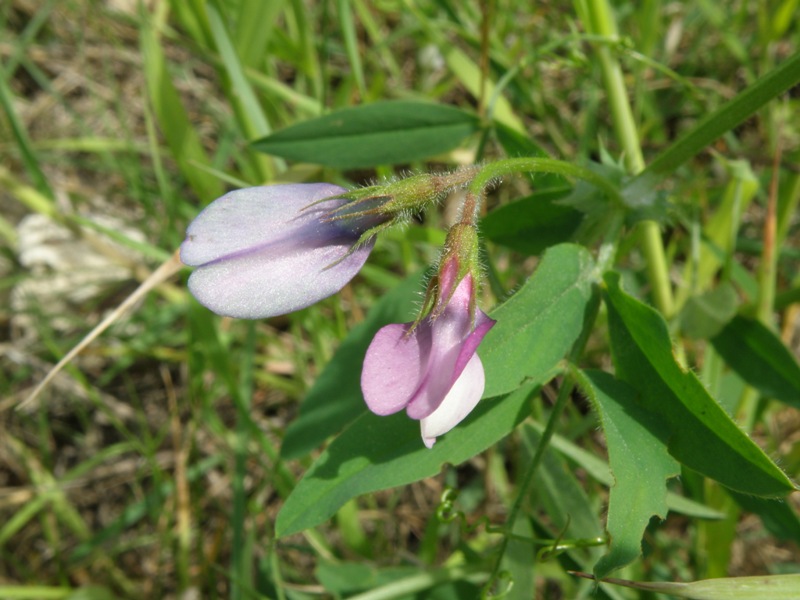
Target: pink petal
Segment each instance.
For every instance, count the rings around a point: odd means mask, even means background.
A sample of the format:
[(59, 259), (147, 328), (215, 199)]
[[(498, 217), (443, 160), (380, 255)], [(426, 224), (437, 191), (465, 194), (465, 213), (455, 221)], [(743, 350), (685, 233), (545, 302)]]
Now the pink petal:
[(368, 349), (364, 360), (361, 381), (361, 386), (366, 404), (371, 411), (379, 415), (388, 415), (405, 408), (414, 393), (418, 389), (428, 362), (430, 347), (430, 328), (421, 323), (409, 337), (407, 333), (411, 324), (391, 324), (379, 329)]
[[(430, 324), (432, 328), (432, 344), (429, 363), (426, 369), (426, 377), (419, 389), (408, 405), (408, 416), (415, 419), (422, 419), (434, 412), (457, 380), (485, 334), (494, 322), (482, 313), (480, 330), (471, 331), (472, 321), (469, 311), (470, 300), (473, 293), (473, 284), (471, 275), (467, 275), (459, 283), (444, 311), (433, 321), (426, 319), (421, 325)], [(442, 296), (446, 298), (447, 289), (453, 284), (449, 282), (451, 273), (450, 265), (445, 265), (443, 271), (447, 280), (442, 285)], [(488, 326), (483, 317), (492, 323)]]

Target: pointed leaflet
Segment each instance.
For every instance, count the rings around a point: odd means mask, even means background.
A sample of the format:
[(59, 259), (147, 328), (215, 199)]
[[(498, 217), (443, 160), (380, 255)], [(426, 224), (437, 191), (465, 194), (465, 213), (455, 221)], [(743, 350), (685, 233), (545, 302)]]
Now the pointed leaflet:
[(320, 164), (342, 169), (350, 169), (388, 164), (407, 163), (451, 150), (479, 128), (480, 122), (476, 116), (453, 107), (431, 103), (406, 101), (385, 101), (342, 109), (323, 116), (298, 123), (252, 143), (257, 150), (289, 159)]
[(404, 413), (383, 417), (368, 413), (362, 416), (332, 442), (308, 471), (289, 496), (277, 517), (275, 535), (282, 537), (318, 525), (332, 516), (345, 502), (359, 495), (410, 483), (437, 474), (445, 463), (458, 464), (481, 452), (507, 435), (528, 413), (527, 402), (534, 390), (534, 386), (527, 386), (505, 397), (482, 400), (466, 421), (438, 440), (431, 450), (421, 443), (418, 422), (407, 418)]
[(482, 219), (480, 229), (485, 238), (527, 255), (537, 255), (542, 253), (546, 248), (569, 240), (578, 228), (584, 215), (572, 207), (561, 205), (554, 201), (565, 197), (570, 191), (565, 188), (558, 188), (538, 192), (494, 209)]
[(545, 382), (550, 378), (542, 375), (552, 370), (569, 351), (583, 329), (587, 313), (591, 312), (593, 287), (596, 280), (596, 271), (593, 259), (585, 248), (572, 244), (560, 244), (547, 250), (534, 274), (511, 298), (489, 315), (498, 322), (484, 338), (479, 351), (486, 374), (485, 398), (513, 391), (527, 378)]
[(759, 321), (741, 316), (735, 316), (711, 341), (715, 349), (732, 369), (748, 383), (768, 397), (777, 399), (796, 408), (800, 408), (800, 366), (792, 354), (775, 334)]
[(687, 466), (737, 491), (760, 496), (780, 496), (796, 489), (790, 480), (732, 420), (709, 394), (693, 372), (687, 372), (678, 365), (672, 353), (672, 347), (665, 321), (656, 311), (621, 290), (618, 272), (605, 275), (611, 346), (617, 377), (632, 385), (638, 392), (639, 404), (648, 411), (658, 414), (670, 429), (669, 448), (670, 454)]
[[(526, 414), (525, 405), (532, 387), (518, 389), (523, 381), (535, 385), (543, 385), (559, 372), (559, 364), (582, 333), (586, 314), (591, 311), (595, 267), (589, 252), (577, 245), (565, 244), (552, 248), (545, 254), (535, 273), (518, 292), (491, 314), (499, 321), (483, 340), (478, 350), (486, 373), (484, 398), (464, 422), (441, 438), (430, 451), (419, 440), (419, 424), (401, 413), (384, 418), (369, 414), (360, 417), (327, 448), (287, 499), (276, 524), (277, 534), (283, 536), (316, 525), (330, 517), (346, 501), (361, 494), (406, 484), (438, 473), (444, 463), (458, 464), (491, 446), (510, 432)], [(359, 370), (350, 368), (357, 380)], [(494, 397), (517, 390), (504, 398)], [(351, 377), (343, 370), (338, 377)], [(501, 335), (492, 335), (499, 328)]]
[(629, 563), (641, 555), (641, 542), (644, 531), (652, 516), (667, 517), (667, 498), (666, 480), (680, 474), (680, 466), (667, 452), (665, 441), (670, 431), (657, 416), (642, 409), (635, 401), (636, 390), (607, 373), (599, 371), (587, 371), (580, 374), (578, 382), (596, 410), (606, 437), (610, 464), (615, 480), (610, 492), (607, 525), (610, 541), (609, 551), (595, 564), (594, 573), (597, 578), (605, 577), (608, 573)]

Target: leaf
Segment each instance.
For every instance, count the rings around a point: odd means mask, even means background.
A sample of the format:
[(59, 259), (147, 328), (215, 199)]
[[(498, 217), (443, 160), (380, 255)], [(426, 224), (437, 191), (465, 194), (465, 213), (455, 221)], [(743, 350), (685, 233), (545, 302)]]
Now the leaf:
[(312, 466), (287, 499), (276, 519), (276, 536), (283, 537), (317, 525), (328, 519), (348, 500), (362, 494), (407, 484), (438, 473), (445, 463), (457, 465), (491, 446), (508, 434), (528, 413), (527, 402), (536, 387), (528, 385), (507, 396), (483, 400), (464, 422), (439, 439), (431, 450), (423, 446), (420, 437), (419, 423), (400, 413), (387, 417), (366, 413), (335, 439)]
[(177, 163), (182, 174), (198, 197), (203, 198), (221, 196), (223, 187), (218, 179), (203, 169), (211, 165), (196, 129), (190, 121), (177, 90), (167, 69), (166, 59), (159, 38), (159, 32), (154, 29), (152, 23), (156, 20), (144, 14), (141, 22), (140, 44), (144, 62), (144, 71), (148, 94), (156, 117), (173, 157)]
[(358, 562), (335, 562), (322, 562), (315, 568), (315, 576), (326, 591), (337, 596), (356, 593), (361, 591), (374, 589), (419, 573), (419, 568), (415, 566), (406, 566), (383, 568), (378, 568), (374, 566)]
[(682, 280), (692, 284), (677, 287), (675, 300), (677, 306), (682, 306), (692, 291), (705, 291), (711, 286), (720, 268), (728, 263), (732, 270), (734, 265), (733, 255), (736, 242), (734, 225), (738, 223), (759, 190), (759, 182), (747, 161), (741, 160), (730, 161), (722, 160), (721, 165), (730, 179), (727, 184), (719, 202), (713, 213), (704, 218), (699, 256), (687, 261), (683, 269)]
[(680, 313), (679, 318), (681, 330), (687, 337), (694, 339), (707, 339), (717, 335), (735, 314), (738, 306), (738, 296), (731, 282), (722, 282), (718, 287), (696, 296), (690, 296)]
[(364, 357), (374, 335), (381, 327), (394, 322), (408, 322), (415, 318), (418, 296), (423, 287), (424, 271), (409, 277), (385, 295), (372, 308), (364, 321), (353, 328), (342, 342), (334, 356), (319, 376), (303, 401), (300, 411), (300, 416), (289, 425), (281, 447), (281, 455), (284, 459), (299, 458), (319, 446), (329, 437), (337, 433), (367, 410), (360, 390), (360, 377)]
[[(568, 439), (555, 433), (551, 438), (550, 445), (565, 457), (586, 471), (587, 475), (610, 488), (614, 484), (614, 479), (609, 466), (604, 460), (585, 450)], [(724, 519), (726, 514), (701, 503), (679, 495), (673, 492), (667, 492), (666, 501), (669, 510), (695, 518), (713, 520)], [(544, 430), (544, 425), (532, 420), (528, 424), (541, 434)]]
[(449, 69), (474, 98), (480, 98), (483, 93), (489, 100), (487, 116), (494, 121), (518, 132), (526, 132), (527, 128), (520, 118), (515, 114), (514, 107), (502, 91), (485, 73), (481, 67), (465, 52), (456, 44), (452, 44), (450, 40), (442, 34), (442, 30), (432, 22), (426, 27), (432, 38), (443, 53), (445, 61)]
[(643, 196), (662, 179), (672, 173), (681, 165), (692, 158), (715, 140), (744, 121), (771, 100), (782, 94), (800, 82), (800, 52), (797, 52), (778, 66), (712, 113), (708, 115), (656, 157), (649, 165), (626, 186), (626, 195), (631, 198)]
[(738, 493), (728, 490), (728, 492), (740, 507), (746, 511), (757, 515), (761, 520), (767, 530), (778, 539), (784, 541), (792, 541), (796, 544), (800, 544), (800, 516), (792, 504), (780, 500), (760, 498)]
[(548, 247), (568, 241), (580, 225), (583, 214), (576, 209), (558, 204), (553, 201), (564, 197), (571, 190), (562, 188), (539, 192), (499, 207), (488, 214), (481, 222), (481, 231), (487, 239), (527, 255), (538, 255)]
[(479, 350), (486, 374), (486, 389), (483, 397), (491, 397), (514, 391), (524, 380), (547, 381), (556, 371), (560, 360), (568, 353), (583, 330), (587, 315), (592, 311), (592, 290), (596, 278), (594, 260), (585, 248), (571, 244), (562, 244), (550, 248), (544, 255), (533, 276), (507, 301), (490, 314), (497, 322), (484, 339)]
[(323, 116), (298, 123), (254, 142), (253, 146), (257, 150), (294, 160), (321, 164), (339, 169), (349, 169), (410, 162), (422, 159), (451, 150), (479, 128), (479, 118), (454, 107), (430, 103), (406, 101), (385, 101), (338, 110)]
[[(591, 538), (601, 536), (602, 532), (590, 500), (572, 471), (567, 468), (561, 455), (548, 446), (545, 450), (538, 468), (535, 473), (533, 488), (537, 497), (537, 502), (541, 503), (546, 512), (553, 531), (569, 538)], [(541, 434), (526, 422), (521, 429), (522, 437), (528, 460), (532, 458), (541, 442)]]
[(641, 555), (641, 543), (644, 532), (653, 515), (665, 519), (668, 512), (666, 480), (680, 474), (680, 465), (668, 454), (665, 441), (669, 433), (665, 423), (638, 405), (635, 400), (636, 390), (602, 371), (584, 371), (579, 376), (579, 384), (591, 401), (600, 419), (607, 443), (610, 463), (615, 482), (610, 491), (607, 525), (610, 541), (609, 551), (595, 564), (594, 573), (598, 579), (631, 562)]
[[(604, 583), (612, 584), (694, 600), (765, 600), (796, 600), (800, 591), (800, 574), (755, 576), (708, 579), (685, 583), (665, 582), (641, 582), (613, 578), (603, 579)], [(581, 573), (572, 573), (581, 576), (591, 578), (591, 576)]]
[[(507, 595), (503, 597), (508, 600), (529, 600), (535, 597), (536, 561), (536, 546), (528, 541), (536, 536), (530, 519), (519, 518), (514, 521), (512, 533), (519, 538), (510, 538), (502, 559), (501, 568), (508, 571), (508, 580), (512, 583)], [(464, 598), (468, 596), (460, 596)]]
[[(517, 389), (524, 380), (536, 385), (542, 385), (557, 373), (559, 363), (582, 333), (585, 313), (590, 312), (594, 266), (590, 254), (580, 246), (565, 244), (550, 249), (543, 258), (534, 276), (508, 301), (491, 314), (498, 322), (485, 338), (479, 349), (486, 373), (487, 384), (483, 400), (464, 423), (440, 439), (431, 451), (421, 445), (418, 423), (401, 414), (385, 417), (365, 413), (332, 442), (288, 498), (276, 524), (276, 531), (282, 536), (316, 525), (329, 517), (348, 500), (360, 494), (406, 484), (437, 473), (445, 462), (458, 464), (491, 446), (513, 429), (526, 412), (523, 408), (532, 388)], [(330, 367), (331, 379), (319, 391), (319, 405), (323, 406), (310, 427), (311, 435), (319, 435), (322, 428), (328, 428), (323, 437), (332, 433), (329, 424), (343, 398), (348, 405), (354, 397), (361, 401), (358, 376), (342, 378), (342, 373), (360, 373), (361, 360), (374, 330), (380, 326), (377, 322), (368, 334), (366, 328), (352, 339), (360, 339), (364, 349)], [(344, 382), (353, 388), (343, 393), (335, 388)], [(514, 390), (518, 390), (504, 399), (491, 398)]]
[(796, 408), (800, 408), (800, 366), (792, 354), (772, 331), (757, 320), (739, 315), (732, 319), (719, 334), (712, 338), (711, 342), (716, 350), (733, 370), (749, 384), (756, 388), (765, 396), (779, 400)]
[(368, 590), (365, 594), (357, 596), (363, 598), (390, 598), (398, 600), (453, 599), (476, 597), (480, 594), (480, 589), (475, 582), (483, 582), (489, 575), (467, 565), (458, 565), (434, 569), (421, 569), (417, 566), (411, 567), (396, 567), (378, 568), (357, 563), (336, 562), (321, 565), (316, 569), (316, 574), (322, 585), (337, 598), (345, 596), (355, 598), (352, 594), (362, 591)]
[(670, 454), (684, 464), (734, 490), (759, 496), (780, 496), (796, 489), (790, 480), (732, 420), (708, 393), (693, 372), (682, 370), (673, 356), (671, 343), (664, 320), (656, 311), (623, 292), (619, 285), (620, 274), (611, 272), (605, 278), (612, 354), (618, 378), (632, 385), (639, 393), (639, 404), (646, 410), (660, 415), (671, 430), (669, 441)]

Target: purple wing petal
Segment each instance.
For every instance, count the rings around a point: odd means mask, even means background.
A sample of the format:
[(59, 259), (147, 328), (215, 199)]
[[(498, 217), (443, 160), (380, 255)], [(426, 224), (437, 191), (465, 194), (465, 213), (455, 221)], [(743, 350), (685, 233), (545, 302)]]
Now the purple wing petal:
[(411, 324), (391, 324), (379, 329), (368, 349), (364, 360), (361, 379), (361, 386), (366, 404), (371, 411), (379, 415), (388, 415), (404, 409), (422, 381), (428, 361), (430, 350), (430, 329), (424, 321), (409, 336), (407, 333)]

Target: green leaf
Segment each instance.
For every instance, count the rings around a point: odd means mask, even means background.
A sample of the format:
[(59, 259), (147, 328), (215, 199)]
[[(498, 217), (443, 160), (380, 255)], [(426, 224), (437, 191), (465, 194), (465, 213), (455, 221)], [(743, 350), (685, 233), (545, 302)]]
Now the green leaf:
[(641, 196), (651, 189), (664, 177), (672, 173), (681, 165), (692, 158), (715, 140), (741, 123), (756, 112), (769, 101), (785, 92), (800, 82), (800, 52), (798, 52), (715, 111), (707, 116), (655, 158), (644, 171), (632, 180), (626, 188), (626, 195), (632, 198)]
[(385, 295), (372, 308), (364, 321), (353, 328), (343, 341), (336, 353), (319, 376), (303, 401), (299, 417), (292, 422), (288, 428), (281, 447), (281, 455), (284, 459), (299, 458), (319, 446), (329, 437), (335, 434), (366, 411), (360, 387), (360, 378), (364, 356), (376, 332), (382, 327), (390, 323), (412, 321), (416, 315), (418, 294), (423, 287), (424, 271), (411, 276)]
[(690, 296), (680, 313), (679, 318), (681, 330), (687, 337), (694, 339), (708, 339), (718, 334), (735, 314), (738, 306), (738, 296), (731, 282), (722, 282), (718, 287), (696, 296)]
[[(557, 451), (576, 465), (584, 469), (587, 475), (610, 488), (615, 482), (609, 466), (604, 460), (589, 452), (568, 439), (554, 433), (549, 444)], [(667, 507), (670, 511), (679, 513), (693, 518), (715, 520), (726, 518), (726, 514), (701, 503), (679, 495), (673, 492), (668, 492), (666, 498)], [(529, 425), (541, 434), (544, 430), (544, 425), (535, 421), (528, 421)]]
[[(568, 538), (592, 538), (601, 536), (602, 532), (594, 509), (589, 498), (575, 476), (574, 472), (568, 468), (559, 453), (548, 447), (544, 452), (541, 462), (535, 473), (533, 489), (537, 500), (542, 505), (546, 512), (553, 531)], [(541, 442), (541, 434), (526, 422), (521, 429), (522, 437), (528, 460), (532, 458)]]
[(358, 36), (352, 12), (352, 9), (350, 0), (337, 0), (337, 10), (340, 27), (349, 63), (349, 66), (355, 80), (359, 94), (363, 97), (367, 95), (367, 90), (361, 58), (362, 51), (359, 47)]
[(682, 280), (691, 284), (678, 287), (676, 291), (676, 306), (682, 306), (692, 292), (705, 291), (712, 285), (721, 267), (728, 264), (733, 270), (735, 263), (733, 256), (736, 243), (735, 234), (741, 219), (759, 190), (759, 182), (748, 162), (743, 160), (727, 161), (719, 161), (730, 178), (719, 202), (713, 213), (704, 218), (699, 256), (687, 261), (683, 269)]
[(30, 137), (24, 123), (19, 117), (15, 108), (11, 89), (7, 80), (9, 75), (0, 67), (0, 110), (4, 112), (13, 137), (21, 155), (23, 162), (36, 189), (44, 196), (52, 200), (55, 196), (43, 171), (40, 166), (40, 162), (32, 145)]
[(512, 533), (520, 538), (513, 538), (509, 540), (501, 565), (501, 569), (507, 570), (512, 585), (506, 598), (508, 600), (529, 600), (535, 597), (536, 564), (536, 546), (529, 541), (535, 537), (534, 529), (529, 519), (518, 518), (513, 525)]
[(410, 162), (430, 157), (453, 149), (479, 128), (479, 118), (453, 107), (430, 103), (406, 101), (385, 101), (337, 110), (327, 115), (298, 123), (252, 143), (255, 149), (293, 160), (316, 163), (342, 169), (349, 169)]
[(315, 571), (315, 575), (326, 591), (339, 596), (374, 589), (419, 573), (419, 568), (415, 566), (407, 566), (383, 568), (379, 568), (368, 564), (351, 562), (340, 562), (323, 562), (318, 565)]
[(261, 0), (240, 0), (236, 22), (235, 41), (237, 53), (241, 58), (244, 64), (251, 67), (260, 68), (261, 64), (268, 56), (266, 49), (280, 12), (284, 9), (285, 0), (272, 0), (268, 3)]
[(559, 362), (570, 350), (582, 332), (587, 316), (592, 310), (592, 292), (596, 277), (594, 261), (585, 248), (571, 244), (562, 244), (550, 248), (544, 255), (535, 273), (511, 298), (490, 314), (498, 322), (485, 337), (479, 349), (486, 373), (486, 389), (483, 397), (492, 397), (513, 391), (526, 379), (545, 382), (557, 371)]
[(800, 516), (792, 504), (780, 500), (760, 498), (727, 490), (731, 496), (741, 508), (758, 516), (768, 531), (779, 540), (786, 541), (792, 541), (796, 544), (800, 544)]
[(159, 125), (173, 156), (181, 172), (197, 196), (201, 198), (212, 198), (222, 195), (223, 187), (218, 179), (202, 169), (211, 165), (196, 129), (190, 121), (176, 88), (168, 71), (166, 59), (159, 38), (159, 33), (154, 27), (154, 19), (143, 13), (141, 20), (140, 44), (144, 62), (144, 72), (149, 98)]
[(584, 215), (576, 209), (553, 202), (563, 197), (571, 190), (562, 188), (539, 192), (502, 206), (489, 213), (481, 222), (481, 231), (487, 239), (527, 255), (538, 255), (549, 246), (568, 241), (578, 228)]
[(330, 444), (288, 497), (276, 520), (276, 536), (283, 537), (317, 525), (328, 519), (348, 500), (362, 494), (407, 484), (437, 474), (445, 463), (457, 465), (491, 446), (508, 434), (528, 413), (528, 401), (535, 388), (530, 384), (505, 397), (484, 399), (464, 422), (440, 438), (431, 450), (422, 445), (418, 421), (411, 420), (403, 412), (383, 418), (370, 413), (364, 414)]
[(759, 496), (780, 496), (796, 489), (790, 480), (732, 420), (708, 393), (693, 372), (682, 369), (673, 356), (671, 343), (664, 320), (656, 311), (622, 291), (619, 285), (620, 275), (612, 272), (605, 275), (612, 354), (618, 378), (632, 385), (639, 393), (639, 403), (644, 409), (660, 415), (670, 429), (669, 451), (680, 462), (734, 490)]
[(636, 403), (636, 390), (607, 373), (599, 371), (585, 371), (579, 375), (579, 384), (590, 399), (600, 419), (607, 443), (610, 463), (615, 482), (610, 491), (607, 525), (610, 541), (609, 551), (595, 564), (594, 573), (598, 579), (631, 562), (641, 555), (641, 539), (652, 516), (666, 518), (668, 508), (666, 480), (680, 474), (680, 465), (667, 453), (666, 442), (669, 430), (665, 423)]
[(469, 565), (459, 565), (435, 569), (421, 569), (417, 566), (378, 568), (357, 563), (346, 563), (338, 562), (320, 565), (317, 569), (316, 575), (326, 590), (333, 593), (336, 598), (348, 596), (361, 591), (368, 590), (362, 597), (375, 600), (389, 598), (398, 600), (451, 599), (478, 597), (481, 589), (475, 584), (485, 581), (488, 577), (488, 573), (483, 573)]
[(737, 374), (767, 397), (776, 399), (800, 409), (800, 366), (792, 354), (773, 332), (757, 320), (737, 315), (718, 335), (711, 339), (714, 348)]
[(800, 574), (785, 575), (756, 576), (708, 579), (685, 583), (665, 582), (639, 582), (628, 580), (611, 578), (603, 581), (607, 583), (694, 600), (782, 600), (797, 600), (800, 590)]

